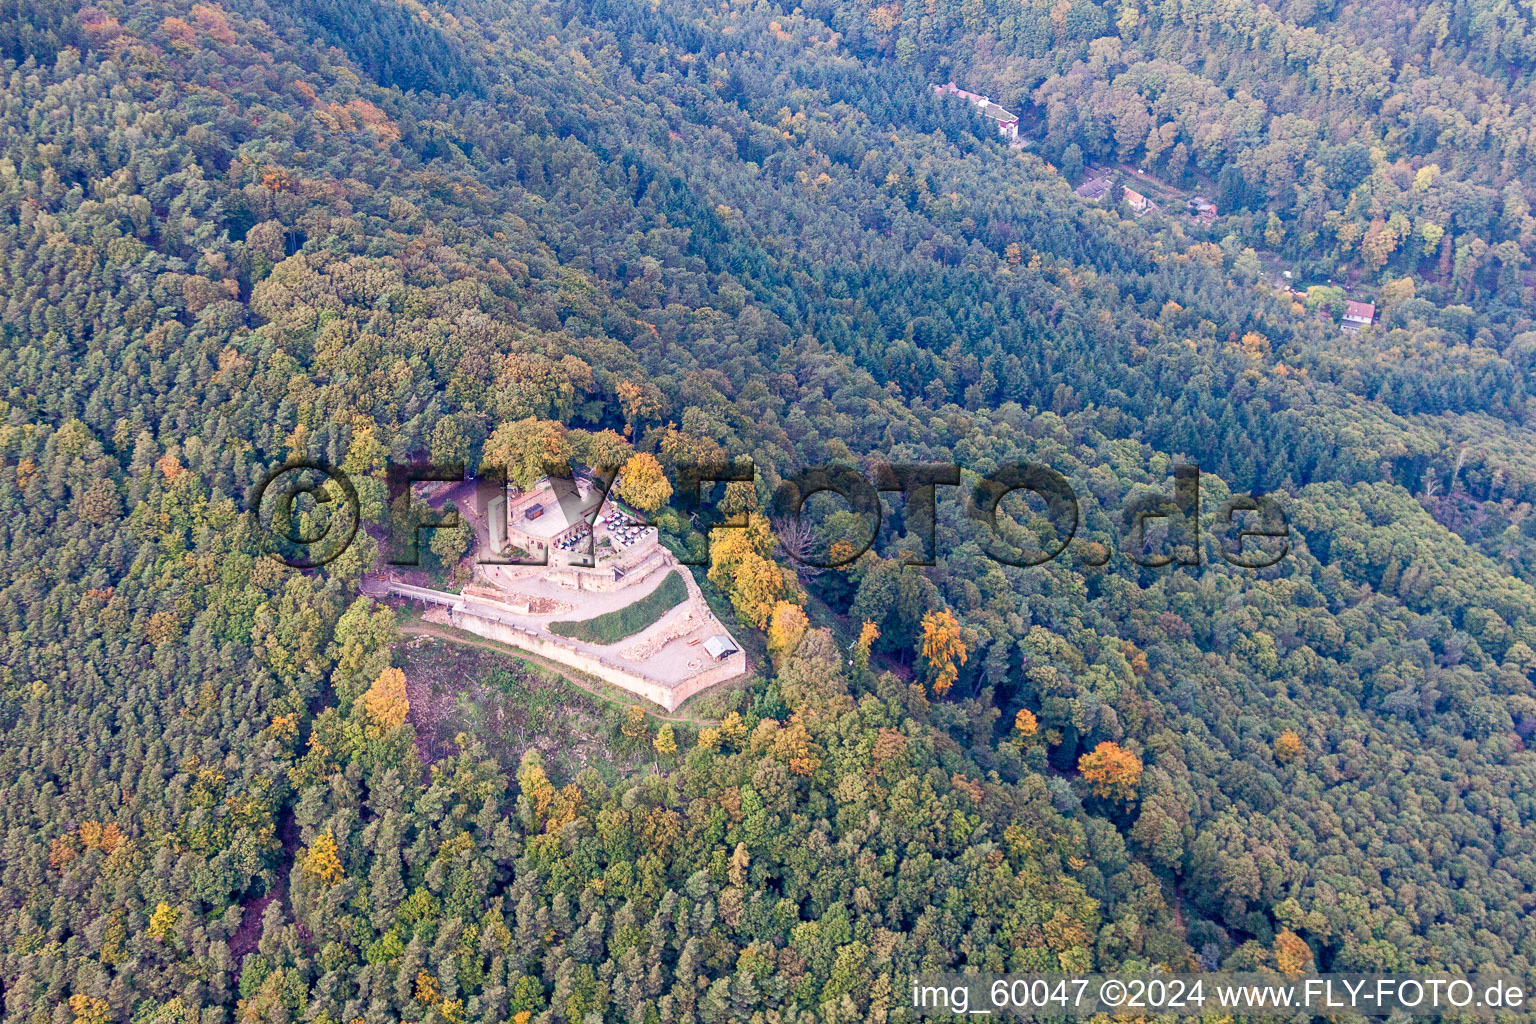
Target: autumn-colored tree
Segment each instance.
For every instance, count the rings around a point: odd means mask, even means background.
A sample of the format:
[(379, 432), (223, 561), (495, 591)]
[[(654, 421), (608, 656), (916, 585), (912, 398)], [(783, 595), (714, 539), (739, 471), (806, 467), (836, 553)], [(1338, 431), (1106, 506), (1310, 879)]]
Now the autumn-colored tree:
[(1385, 310), (1389, 310), (1407, 300), (1415, 297), (1416, 287), (1414, 280), (1411, 276), (1386, 281), (1380, 288), (1377, 298), (1378, 303)]
[(662, 757), (670, 757), (676, 754), (678, 749), (672, 724), (668, 723), (661, 726), (653, 740), (653, 746), (657, 754)]
[(1258, 358), (1268, 354), (1270, 347), (1268, 340), (1264, 335), (1250, 331), (1243, 335), (1237, 347), (1249, 357)]
[(372, 729), (378, 734), (387, 734), (405, 724), (409, 710), (409, 701), (406, 693), (404, 672), (391, 666), (381, 673), (362, 697), (362, 704)]
[(775, 757), (787, 765), (791, 771), (800, 776), (811, 776), (821, 764), (821, 760), (812, 743), (810, 735), (803, 721), (797, 719), (773, 735)]
[(147, 930), (149, 937), (160, 942), (164, 942), (173, 936), (174, 930), (181, 918), (181, 911), (166, 901), (161, 901), (151, 915)]
[(1305, 973), (1313, 961), (1312, 951), (1306, 942), (1288, 928), (1282, 930), (1276, 935), (1272, 947), (1276, 965), (1282, 972), (1293, 975)]
[(151, 643), (158, 647), (171, 642), (178, 638), (181, 631), (178, 617), (174, 612), (162, 611), (153, 614), (147, 623), (146, 634)]
[(627, 425), (633, 433), (644, 423), (657, 421), (666, 408), (666, 401), (659, 388), (648, 382), (637, 383), (629, 380), (622, 380), (615, 386), (614, 391), (620, 402)]
[(571, 430), (568, 435), (576, 459), (603, 475), (619, 473), (634, 455), (633, 446), (621, 435), (610, 428), (595, 432), (580, 430)]
[(583, 801), (582, 792), (579, 786), (573, 783), (565, 786), (554, 792), (549, 804), (548, 815), (544, 822), (545, 832), (551, 834), (556, 834), (581, 813)]
[(318, 834), (301, 859), (302, 870), (309, 877), (328, 887), (341, 881), (345, 876), (345, 871), (339, 858), (337, 845), (330, 831)]
[(1127, 800), (1134, 798), (1143, 770), (1143, 763), (1137, 755), (1110, 741), (1099, 742), (1095, 749), (1080, 758), (1078, 767), (1083, 777), (1092, 784), (1093, 792), (1100, 797)]
[(729, 860), (728, 875), (731, 885), (739, 887), (745, 886), (747, 879), (747, 871), (751, 863), (750, 853), (745, 843), (738, 842)]
[(732, 712), (724, 718), (719, 727), (720, 736), (722, 741), (739, 746), (745, 741), (748, 733), (746, 722), (739, 712)]
[(622, 474), (616, 488), (620, 498), (642, 511), (653, 512), (665, 505), (672, 496), (673, 489), (659, 461), (649, 453), (642, 452), (632, 455), (624, 465)]
[(646, 716), (645, 708), (638, 705), (632, 705), (627, 709), (624, 722), (621, 728), (622, 734), (631, 739), (637, 739), (645, 735), (647, 731)]
[(557, 793), (543, 769), (541, 757), (536, 749), (530, 748), (523, 755), (517, 776), (522, 795), (529, 801), (535, 822), (542, 822)]
[(1144, 677), (1149, 673), (1150, 667), (1146, 654), (1130, 641), (1125, 641), (1122, 645), (1123, 652), (1133, 672), (1139, 677)]
[(920, 654), (927, 661), (933, 676), (932, 688), (936, 694), (944, 695), (958, 678), (959, 668), (967, 659), (967, 649), (961, 637), (959, 620), (947, 608), (924, 614), (921, 621), (922, 633)]
[(123, 843), (124, 837), (119, 827), (115, 822), (103, 823), (95, 821), (84, 821), (79, 827), (79, 836), (85, 849), (99, 849), (109, 854), (116, 850)]
[(1303, 754), (1304, 748), (1299, 736), (1294, 730), (1286, 729), (1276, 739), (1273, 746), (1276, 759), (1282, 763), (1291, 763)]
[(765, 557), (774, 545), (774, 538), (767, 517), (751, 513), (744, 528), (716, 529), (711, 535), (709, 580), (729, 594), (735, 609), (742, 619), (759, 628), (766, 626), (775, 606), (787, 589), (783, 572), (779, 566)]
[(771, 615), (768, 631), (768, 644), (770, 651), (776, 655), (783, 655), (791, 653), (797, 649), (809, 624), (808, 619), (801, 607), (786, 601), (779, 601), (775, 605)]
[(106, 1024), (111, 1018), (110, 1006), (104, 999), (78, 993), (69, 997), (68, 1004), (73, 1016), (73, 1024)]
[(1038, 732), (1038, 722), (1036, 717), (1028, 708), (1021, 708), (1015, 716), (1014, 729), (1019, 738), (1026, 741), (1035, 737)]
[(50, 845), (48, 862), (51, 867), (63, 869), (79, 857), (79, 849), (77, 837), (72, 834), (64, 834), (54, 838)]
[(419, 970), (415, 980), (415, 999), (424, 1006), (435, 1006), (441, 999), (438, 983), (436, 976), (425, 970)]
[(568, 475), (574, 451), (565, 427), (557, 421), (526, 418), (500, 424), (482, 448), (481, 465), (485, 467), (505, 467), (508, 480), (519, 488), (530, 489), (541, 477)]
[(779, 566), (761, 556), (749, 555), (741, 560), (730, 592), (734, 608), (748, 622), (759, 627), (764, 625), (779, 597), (785, 590), (785, 583), (782, 571)]
[(868, 668), (871, 649), (873, 643), (879, 636), (879, 630), (873, 622), (864, 621), (854, 647), (853, 659), (857, 667), (862, 670)]
[(852, 572), (859, 561), (859, 552), (852, 542), (841, 538), (830, 544), (828, 564), (840, 572), (848, 573)]

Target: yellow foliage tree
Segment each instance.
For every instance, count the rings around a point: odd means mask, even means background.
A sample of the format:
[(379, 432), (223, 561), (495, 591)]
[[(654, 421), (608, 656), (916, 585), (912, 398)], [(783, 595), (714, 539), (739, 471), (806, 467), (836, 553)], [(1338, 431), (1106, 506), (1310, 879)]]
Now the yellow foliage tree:
[(658, 731), (653, 741), (653, 746), (659, 756), (668, 757), (675, 755), (678, 749), (672, 724), (663, 724)]
[(555, 792), (549, 806), (549, 815), (544, 824), (545, 831), (549, 833), (557, 833), (568, 823), (574, 820), (579, 815), (582, 804), (582, 794), (579, 786), (572, 782)]
[(275, 738), (286, 741), (296, 738), (298, 731), (298, 717), (296, 713), (275, 716), (269, 726), (268, 731)]
[(644, 708), (638, 705), (632, 705), (627, 710), (625, 720), (621, 730), (626, 737), (633, 739), (641, 738), (647, 732), (646, 721), (646, 714)]
[(1297, 733), (1287, 728), (1274, 740), (1274, 752), (1276, 759), (1282, 763), (1290, 763), (1302, 755), (1304, 748), (1301, 740)]
[(161, 901), (151, 915), (147, 931), (150, 938), (163, 943), (172, 936), (175, 928), (180, 919), (180, 910), (165, 901)]
[(854, 647), (854, 662), (861, 669), (868, 669), (871, 648), (873, 643), (880, 635), (879, 630), (873, 622), (865, 621), (862, 625), (859, 636)]
[(341, 881), (346, 874), (339, 858), (337, 845), (330, 832), (326, 831), (317, 836), (304, 855), (301, 862), (303, 873), (327, 886), (333, 885)]
[(1038, 732), (1038, 722), (1036, 717), (1028, 708), (1021, 708), (1016, 714), (1014, 726), (1016, 732), (1022, 740), (1027, 740), (1036, 736)]
[(660, 417), (666, 408), (665, 398), (656, 386), (648, 383), (641, 384), (625, 380), (619, 382), (614, 388), (631, 433), (644, 421), (653, 421)]
[(715, 530), (711, 535), (709, 580), (730, 595), (734, 608), (744, 620), (759, 628), (766, 627), (775, 606), (787, 589), (781, 568), (765, 557), (776, 543), (767, 517), (754, 513), (749, 515), (746, 527)]
[(1258, 358), (1268, 354), (1270, 347), (1268, 340), (1265, 336), (1256, 332), (1246, 332), (1237, 346), (1249, 357)]
[(821, 765), (821, 759), (812, 745), (811, 737), (803, 722), (796, 720), (789, 726), (774, 734), (774, 753), (777, 759), (788, 765), (791, 771), (800, 776), (810, 776)]
[(425, 970), (419, 970), (415, 980), (415, 999), (425, 1006), (432, 1006), (438, 1003), (441, 997), (436, 976)]
[(1095, 750), (1082, 756), (1078, 766), (1082, 776), (1091, 783), (1094, 793), (1101, 797), (1128, 800), (1134, 798), (1143, 770), (1143, 764), (1138, 756), (1113, 742), (1107, 741), (1098, 744)]
[(529, 801), (532, 806), (536, 819), (542, 821), (555, 796), (555, 791), (542, 766), (542, 761), (537, 752), (531, 749), (524, 754), (518, 773), (518, 781), (521, 792)]
[(69, 997), (68, 1004), (73, 1014), (74, 1024), (106, 1024), (110, 1019), (110, 1006), (105, 1000), (84, 994), (76, 994)]
[(776, 564), (760, 556), (750, 555), (739, 566), (731, 592), (733, 605), (745, 620), (760, 628), (766, 623), (775, 605), (786, 589), (782, 571)]
[(1288, 929), (1282, 929), (1276, 937), (1273, 944), (1273, 952), (1277, 966), (1282, 972), (1293, 975), (1305, 973), (1312, 960), (1312, 951), (1305, 941)]
[(723, 741), (739, 746), (747, 739), (747, 728), (744, 720), (739, 712), (732, 712), (724, 718), (719, 728), (720, 736)]
[(644, 512), (654, 512), (670, 500), (673, 490), (660, 462), (652, 454), (641, 452), (631, 456), (625, 464), (617, 488), (620, 498)]
[(113, 852), (122, 844), (124, 836), (116, 823), (103, 823), (95, 821), (83, 821), (79, 827), (79, 833), (82, 844), (87, 849), (99, 849), (108, 854)]
[(177, 639), (181, 631), (180, 623), (176, 614), (168, 611), (154, 613), (150, 618), (146, 628), (147, 637), (154, 646), (162, 646)]
[(747, 875), (747, 870), (750, 865), (750, 854), (745, 844), (739, 841), (729, 861), (728, 876), (732, 885), (740, 887), (746, 885)]
[(400, 669), (391, 667), (384, 670), (375, 680), (363, 696), (362, 701), (367, 717), (379, 733), (388, 734), (405, 723), (409, 710), (409, 701), (406, 694), (404, 673)]
[(790, 654), (796, 650), (809, 624), (807, 616), (799, 606), (786, 601), (778, 601), (773, 608), (768, 629), (768, 645), (771, 652), (778, 655)]
[(934, 672), (933, 689), (936, 694), (944, 695), (958, 678), (960, 664), (965, 664), (968, 654), (960, 633), (960, 624), (951, 611), (945, 609), (926, 614), (921, 621), (922, 633), (921, 654)]

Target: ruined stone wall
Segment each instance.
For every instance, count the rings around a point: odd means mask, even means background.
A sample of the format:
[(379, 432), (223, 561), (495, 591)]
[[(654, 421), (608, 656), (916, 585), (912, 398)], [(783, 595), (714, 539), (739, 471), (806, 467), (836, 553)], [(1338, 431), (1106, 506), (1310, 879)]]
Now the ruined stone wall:
[(576, 650), (517, 626), (483, 617), (461, 607), (452, 609), (452, 625), (484, 637), (543, 657), (594, 676), (673, 711), (687, 698), (712, 686), (744, 676), (747, 670), (746, 655), (740, 651), (699, 674), (671, 688), (628, 668), (610, 664), (585, 652)]

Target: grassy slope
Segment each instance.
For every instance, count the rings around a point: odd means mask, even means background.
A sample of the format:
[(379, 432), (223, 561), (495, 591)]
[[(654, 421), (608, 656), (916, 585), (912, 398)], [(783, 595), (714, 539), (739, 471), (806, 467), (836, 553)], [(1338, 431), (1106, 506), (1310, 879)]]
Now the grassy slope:
[(609, 645), (638, 633), (656, 622), (663, 615), (687, 598), (687, 588), (674, 569), (653, 592), (623, 608), (587, 620), (553, 622), (548, 626), (552, 632), (581, 642)]

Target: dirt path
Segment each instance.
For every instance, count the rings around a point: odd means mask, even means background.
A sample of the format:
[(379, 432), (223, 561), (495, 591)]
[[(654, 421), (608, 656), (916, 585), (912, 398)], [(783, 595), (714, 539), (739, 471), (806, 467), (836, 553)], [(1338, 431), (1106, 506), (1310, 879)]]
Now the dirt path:
[[(568, 682), (592, 696), (617, 707), (628, 708), (633, 704), (614, 697), (589, 683), (566, 667), (532, 653), (513, 649), (493, 641), (468, 638), (448, 629), (418, 622), (405, 622), (400, 625), (401, 634), (428, 636), (451, 643), (479, 648), (529, 662), (559, 675)], [(691, 724), (703, 727), (719, 726), (721, 720), (685, 715), (669, 715), (648, 710), (646, 714), (660, 721)]]

